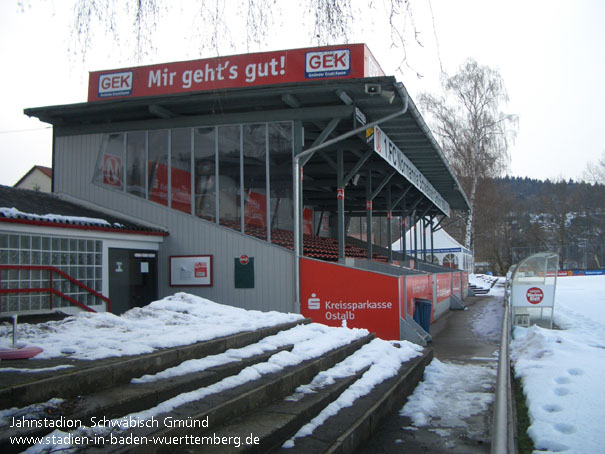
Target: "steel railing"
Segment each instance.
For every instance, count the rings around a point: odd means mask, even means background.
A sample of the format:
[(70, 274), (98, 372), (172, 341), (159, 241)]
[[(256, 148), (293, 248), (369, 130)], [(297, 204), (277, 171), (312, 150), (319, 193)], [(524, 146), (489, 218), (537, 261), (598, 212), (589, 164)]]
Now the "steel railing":
[[(35, 293), (49, 293), (50, 297), (50, 309), (53, 310), (53, 295), (64, 299), (84, 310), (90, 312), (97, 312), (85, 304), (80, 302), (56, 288), (53, 284), (53, 276), (56, 274), (62, 278), (67, 280), (84, 291), (100, 299), (105, 303), (108, 313), (111, 308), (110, 299), (79, 281), (56, 267), (43, 265), (0, 265), (0, 271), (9, 270), (26, 270), (30, 271), (34, 270), (45, 271), (49, 271), (48, 280), (48, 286), (35, 288), (34, 287), (22, 288), (1, 288), (1, 273), (0, 276), (0, 295)], [(0, 300), (0, 312), (2, 312), (2, 304)]]
[(511, 321), (510, 322), (511, 313), (508, 298), (505, 298), (505, 310), (502, 325), (501, 341), (500, 345), (497, 378), (493, 416), (491, 448), (491, 454), (513, 454), (516, 452), (514, 432), (515, 434), (512, 399), (511, 372), (509, 352)]

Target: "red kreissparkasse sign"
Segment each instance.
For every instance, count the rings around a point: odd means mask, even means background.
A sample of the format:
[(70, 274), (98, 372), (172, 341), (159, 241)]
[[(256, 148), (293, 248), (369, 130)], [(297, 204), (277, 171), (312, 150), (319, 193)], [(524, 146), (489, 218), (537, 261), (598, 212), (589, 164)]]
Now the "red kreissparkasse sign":
[(365, 44), (342, 45), (235, 55), (196, 60), (91, 72), (89, 76), (88, 102), (120, 98), (128, 98), (163, 95), (212, 90), (300, 82), (322, 79), (341, 79), (383, 76), (383, 72)]
[(349, 328), (365, 328), (386, 340), (400, 339), (399, 326), (399, 278), (322, 261), (300, 259), (300, 283), (301, 313), (315, 322), (333, 326), (341, 326), (344, 320)]

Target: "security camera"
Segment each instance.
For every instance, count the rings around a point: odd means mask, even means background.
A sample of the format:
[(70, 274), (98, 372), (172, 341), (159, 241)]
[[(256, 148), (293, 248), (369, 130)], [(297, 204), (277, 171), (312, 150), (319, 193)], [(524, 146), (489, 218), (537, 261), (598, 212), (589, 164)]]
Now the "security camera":
[(365, 84), (365, 92), (366, 94), (375, 95), (380, 94), (382, 90), (382, 88), (380, 84)]

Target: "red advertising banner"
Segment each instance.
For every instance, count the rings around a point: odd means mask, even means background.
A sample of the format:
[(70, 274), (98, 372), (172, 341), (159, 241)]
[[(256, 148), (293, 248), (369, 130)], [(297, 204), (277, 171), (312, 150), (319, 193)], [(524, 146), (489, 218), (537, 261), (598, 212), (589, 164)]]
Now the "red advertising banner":
[(406, 290), (405, 301), (401, 301), (406, 305), (401, 308), (402, 317), (405, 312), (404, 310), (407, 306), (407, 316), (413, 318), (415, 307), (414, 298), (420, 298), (432, 301), (433, 299), (432, 279), (431, 275), (418, 275), (414, 276), (404, 276)]
[(155, 163), (149, 162), (149, 178), (151, 182), (149, 197), (149, 199), (157, 203), (167, 206), (168, 204), (168, 165), (156, 162)]
[(173, 208), (186, 213), (191, 213), (191, 172), (173, 167), (171, 169), (171, 196), (172, 200), (171, 203)]
[(456, 272), (452, 274), (452, 293), (461, 298), (462, 284), (462, 277), (460, 272)]
[(321, 79), (359, 78), (385, 75), (364, 43), (343, 45), (236, 55), (197, 60), (91, 72), (89, 76), (88, 102), (110, 99), (161, 95), (232, 88), (300, 82)]
[(331, 263), (306, 259), (300, 259), (300, 285), (301, 313), (316, 322), (332, 326), (341, 326), (344, 320), (349, 328), (365, 328), (386, 340), (400, 339), (399, 326), (399, 278), (347, 267)]
[(451, 273), (446, 273), (442, 274), (436, 274), (437, 290), (437, 304), (438, 304), (446, 300), (451, 297), (452, 291), (452, 277)]
[(313, 235), (313, 213), (312, 209), (308, 208), (304, 208), (302, 217), (303, 225), (303, 234), (312, 235)]
[(468, 294), (469, 282), (468, 272), (463, 272), (462, 275), (462, 299), (466, 298), (467, 294)]
[(252, 225), (264, 228), (266, 225), (266, 219), (267, 215), (266, 206), (267, 200), (265, 195), (257, 192), (250, 191), (247, 197), (245, 208), (244, 221), (246, 225)]

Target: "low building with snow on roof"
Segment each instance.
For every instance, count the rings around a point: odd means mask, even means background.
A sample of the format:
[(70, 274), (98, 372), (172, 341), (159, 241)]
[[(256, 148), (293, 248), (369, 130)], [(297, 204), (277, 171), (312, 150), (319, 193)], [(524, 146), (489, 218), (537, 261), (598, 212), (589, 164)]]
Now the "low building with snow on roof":
[[(124, 214), (116, 215), (104, 210), (74, 202), (59, 196), (38, 191), (0, 186), (0, 316), (4, 315), (51, 312), (58, 310), (69, 314), (82, 309), (120, 313), (137, 304), (143, 305), (157, 298), (156, 268), (158, 247), (168, 233), (163, 230), (128, 218)], [(109, 259), (117, 257), (118, 266), (109, 267)], [(121, 285), (108, 286), (110, 277)]]

